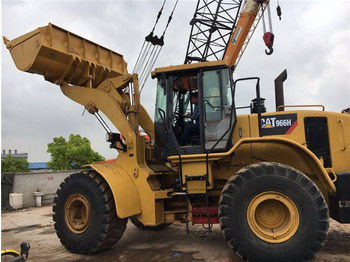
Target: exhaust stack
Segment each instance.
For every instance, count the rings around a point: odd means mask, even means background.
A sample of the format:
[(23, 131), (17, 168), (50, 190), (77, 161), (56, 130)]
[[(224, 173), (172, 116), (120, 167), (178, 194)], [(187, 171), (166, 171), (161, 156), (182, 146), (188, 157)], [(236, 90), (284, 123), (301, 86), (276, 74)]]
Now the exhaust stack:
[[(278, 111), (278, 108), (280, 105), (284, 105), (284, 96), (283, 83), (287, 78), (287, 70), (285, 69), (275, 80), (275, 95), (276, 111)], [(279, 111), (284, 111), (284, 108), (281, 108)]]

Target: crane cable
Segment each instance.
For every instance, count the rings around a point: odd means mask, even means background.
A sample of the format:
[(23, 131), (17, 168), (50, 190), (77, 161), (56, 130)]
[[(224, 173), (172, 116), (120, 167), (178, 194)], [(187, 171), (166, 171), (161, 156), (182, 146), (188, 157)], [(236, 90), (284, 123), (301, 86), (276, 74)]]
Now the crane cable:
[(153, 49), (149, 58), (146, 65), (145, 66), (140, 78), (141, 79), (140, 84), (141, 87), (140, 92), (141, 93), (151, 71), (157, 59), (164, 44), (164, 37), (169, 25), (171, 21), (178, 2), (178, 0), (177, 0), (169, 17), (168, 16), (168, 21), (162, 35), (159, 39), (156, 35), (155, 38), (151, 39), (151, 43), (153, 44)]
[(146, 36), (139, 55), (136, 63), (133, 70), (133, 73), (138, 73), (139, 77), (140, 94), (142, 90), (155, 63), (157, 59), (164, 44), (164, 36), (172, 19), (175, 10), (178, 2), (177, 0), (169, 17), (166, 25), (161, 37), (154, 35), (154, 31), (161, 15), (163, 10), (164, 4), (167, 2), (164, 0), (162, 7), (158, 13), (156, 21), (154, 26), (151, 32)]
[(279, 16), (279, 20), (281, 20), (282, 13), (281, 8), (279, 4), (279, 1), (277, 0), (277, 8), (276, 6), (277, 15)]
[[(264, 15), (264, 11), (262, 11), (263, 30), (264, 32), (263, 39), (267, 48), (269, 49), (269, 51), (265, 50), (265, 52), (267, 55), (271, 55), (273, 52), (273, 48), (274, 36), (272, 28), (272, 23), (271, 16), (270, 5), (268, 2), (267, 7), (268, 16), (269, 30), (271, 31), (267, 32), (266, 30), (265, 19)], [(261, 4), (262, 8), (264, 7)]]
[[(265, 52), (267, 55), (271, 55), (273, 52), (273, 48), (274, 36), (272, 28), (272, 24), (270, 7), (270, 3), (267, 4), (268, 18), (270, 32), (266, 32), (266, 27), (265, 23), (263, 5), (262, 7), (262, 11), (263, 29), (264, 32), (263, 39), (265, 43), (265, 44), (269, 50), (270, 51), (265, 50)], [(277, 5), (276, 10), (280, 21), (281, 19), (282, 13), (281, 8), (279, 4), (279, 0), (277, 0)]]
[(154, 25), (153, 28), (148, 36), (146, 36), (144, 41), (140, 52), (134, 67), (133, 72), (134, 73), (138, 71), (140, 64), (139, 66), (140, 57), (142, 61), (143, 57), (141, 58), (145, 53), (144, 51), (143, 51), (146, 41), (148, 45), (149, 44), (148, 37), (153, 36), (154, 31), (156, 26), (158, 22), (160, 17), (161, 17), (166, 0), (164, 0), (162, 6), (157, 15), (157, 17)]
[(168, 16), (168, 20), (161, 37), (160, 37), (158, 42), (154, 45), (153, 49), (147, 64), (144, 68), (144, 71), (140, 78), (141, 79), (140, 84), (141, 90), (140, 88), (140, 93), (141, 93), (151, 71), (161, 51), (164, 44), (164, 37), (167, 30), (171, 21), (178, 2), (178, 0), (177, 0), (169, 17)]

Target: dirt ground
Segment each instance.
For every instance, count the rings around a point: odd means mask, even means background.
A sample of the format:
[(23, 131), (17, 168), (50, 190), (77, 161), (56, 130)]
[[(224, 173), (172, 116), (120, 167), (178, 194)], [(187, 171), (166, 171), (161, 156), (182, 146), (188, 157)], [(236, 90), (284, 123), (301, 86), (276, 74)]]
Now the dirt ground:
[[(223, 237), (218, 225), (214, 226), (212, 234), (186, 233), (184, 224), (175, 224), (163, 231), (153, 232), (143, 231), (136, 228), (129, 222), (126, 230), (121, 240), (111, 249), (102, 253), (90, 256), (73, 254), (67, 251), (61, 244), (56, 235), (53, 225), (51, 207), (44, 207), (47, 209), (28, 209), (22, 212), (15, 211), (2, 213), (2, 222), (1, 245), (1, 249), (14, 249), (18, 250), (21, 242), (29, 242), (31, 246), (29, 254), (28, 262), (53, 261), (51, 262), (66, 261), (70, 262), (77, 261), (136, 262), (140, 261), (145, 262), (166, 261), (175, 262), (234, 262), (242, 261), (229, 247)], [(327, 242), (312, 262), (326, 262), (330, 261), (343, 262), (350, 262), (350, 224), (341, 224), (331, 219), (331, 225)], [(30, 223), (30, 219), (25, 217), (28, 213), (38, 223)], [(192, 228), (192, 230), (201, 230), (201, 227)], [(23, 221), (16, 223), (21, 216)]]

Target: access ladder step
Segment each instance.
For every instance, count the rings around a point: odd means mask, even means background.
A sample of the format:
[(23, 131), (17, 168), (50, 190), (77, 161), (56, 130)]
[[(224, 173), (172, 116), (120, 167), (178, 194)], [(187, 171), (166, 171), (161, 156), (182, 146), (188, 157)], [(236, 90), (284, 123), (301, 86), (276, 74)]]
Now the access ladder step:
[[(206, 175), (201, 175), (191, 176), (185, 175), (185, 181), (183, 185), (186, 187), (187, 186), (187, 182), (194, 181), (206, 181)], [(211, 185), (209, 184), (211, 183), (207, 182), (207, 186)]]
[(186, 175), (185, 177), (186, 179), (185, 183), (186, 185), (187, 181), (192, 181), (201, 180), (205, 180), (206, 178), (206, 176), (204, 175), (194, 176), (190, 176)]
[(219, 223), (218, 211), (218, 207), (208, 207), (208, 209), (205, 207), (194, 207), (191, 212), (192, 214), (192, 224), (209, 224), (209, 220), (210, 220), (210, 224), (215, 224)]

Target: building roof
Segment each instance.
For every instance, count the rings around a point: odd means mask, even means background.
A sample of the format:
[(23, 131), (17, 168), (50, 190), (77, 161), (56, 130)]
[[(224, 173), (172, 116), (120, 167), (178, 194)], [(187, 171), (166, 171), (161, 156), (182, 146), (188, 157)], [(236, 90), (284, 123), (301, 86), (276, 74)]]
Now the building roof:
[(17, 150), (13, 150), (15, 151), (13, 153), (12, 150), (8, 150), (8, 153), (6, 153), (6, 150), (2, 150), (1, 159), (2, 157), (2, 159), (7, 157), (7, 155), (11, 155), (14, 158), (23, 158), (27, 159), (28, 157), (28, 153), (18, 153)]
[(33, 163), (29, 163), (29, 168), (30, 170), (35, 169), (47, 169), (47, 162), (31, 162)]

